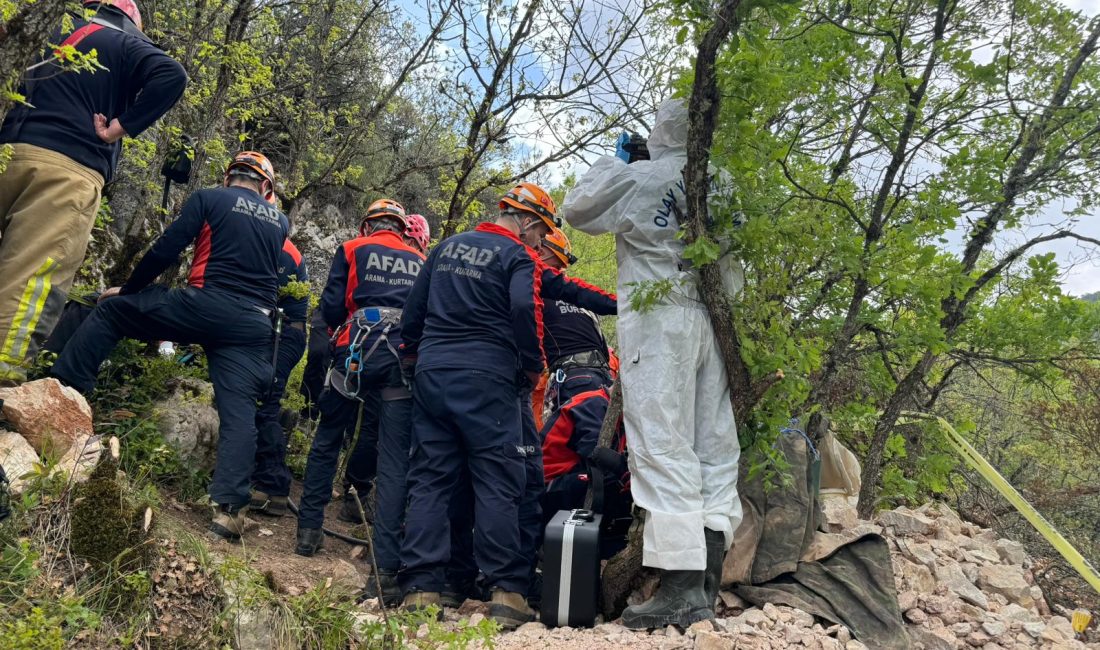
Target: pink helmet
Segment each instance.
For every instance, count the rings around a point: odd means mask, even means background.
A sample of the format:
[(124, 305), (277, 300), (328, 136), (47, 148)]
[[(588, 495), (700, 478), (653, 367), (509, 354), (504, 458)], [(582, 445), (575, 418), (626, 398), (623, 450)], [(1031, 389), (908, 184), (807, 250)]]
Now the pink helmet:
[(426, 218), (419, 214), (410, 214), (406, 216), (406, 228), (404, 233), (405, 237), (409, 238), (415, 241), (422, 252), (426, 252), (430, 242), (430, 228)]

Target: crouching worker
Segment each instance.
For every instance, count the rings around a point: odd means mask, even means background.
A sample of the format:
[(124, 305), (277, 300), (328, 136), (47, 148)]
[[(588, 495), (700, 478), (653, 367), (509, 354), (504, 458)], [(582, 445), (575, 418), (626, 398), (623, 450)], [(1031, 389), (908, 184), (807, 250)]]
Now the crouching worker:
[[(225, 187), (199, 190), (188, 199), (180, 216), (144, 255), (123, 287), (106, 290), (93, 314), (84, 322), (52, 368), (52, 376), (88, 395), (93, 390), (100, 365), (123, 337), (168, 340), (202, 345), (206, 354), (220, 422), (216, 464), (209, 492), (218, 509), (210, 529), (225, 539), (239, 539), (244, 526), (257, 443), (256, 404), (271, 388), (273, 341), (272, 312), (276, 305), (279, 257), (288, 232), (288, 219), (273, 206), (275, 174), (271, 163), (257, 152), (238, 153), (225, 172)], [(192, 241), (196, 247), (186, 289), (171, 289), (150, 283), (173, 263)]]
[[(397, 350), (401, 343), (400, 321), (405, 301), (422, 266), (424, 256), (401, 239), (406, 227), (404, 208), (393, 200), (383, 199), (371, 204), (360, 226), (360, 237), (344, 243), (334, 257), (320, 305), (326, 323), (336, 331), (335, 367), (319, 400), (320, 420), (308, 458), (300, 510), (295, 553), (311, 557), (322, 545), (324, 510), (330, 499), (345, 430), (361, 420), (362, 402), (372, 394), (381, 394), (379, 437), (384, 459), (403, 454), (407, 459), (411, 397), (403, 384)], [(392, 530), (394, 541), (375, 548), (380, 571), (388, 568), (391, 580), (397, 569), (396, 530)], [(390, 498), (391, 483), (383, 484), (382, 478), (394, 478), (388, 468), (382, 468), (378, 494), (379, 503)], [(399, 521), (378, 522), (381, 527), (401, 525)], [(359, 428), (360, 441), (370, 433)], [(365, 502), (367, 494), (363, 493), (357, 499)], [(403, 472), (399, 491), (403, 494)]]
[(255, 467), (252, 480), (250, 511), (270, 516), (285, 515), (292, 477), (285, 461), (288, 441), (280, 419), (281, 402), (289, 376), (304, 354), (306, 346), (305, 326), (309, 303), (307, 266), (302, 256), (291, 240), (287, 239), (280, 254), (278, 271), (280, 280), (277, 308), (283, 319), (275, 361), (275, 381), (257, 413), (256, 422), (258, 437)]

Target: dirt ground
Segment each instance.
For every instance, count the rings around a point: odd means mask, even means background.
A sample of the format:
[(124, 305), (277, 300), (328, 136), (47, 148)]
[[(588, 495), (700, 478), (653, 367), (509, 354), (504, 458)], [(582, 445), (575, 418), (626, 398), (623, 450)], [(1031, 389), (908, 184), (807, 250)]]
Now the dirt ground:
[[(371, 571), (365, 560), (365, 549), (327, 535), (321, 550), (313, 557), (307, 558), (294, 553), (297, 523), (296, 517), (290, 513), (282, 517), (271, 517), (255, 514), (248, 516), (256, 525), (251, 525), (238, 544), (218, 539), (206, 531), (211, 515), (210, 509), (170, 502), (164, 510), (165, 516), (177, 522), (190, 533), (202, 537), (214, 552), (234, 555), (248, 562), (251, 567), (267, 576), (269, 582), (276, 591), (292, 595), (298, 595), (329, 579), (340, 582), (349, 589), (359, 591)], [(326, 509), (325, 528), (353, 536), (352, 525), (339, 520), (337, 516), (343, 502), (335, 498)], [(294, 503), (299, 503), (302, 486), (296, 480), (291, 489), (291, 498)], [(363, 553), (362, 557), (353, 557), (353, 552)]]

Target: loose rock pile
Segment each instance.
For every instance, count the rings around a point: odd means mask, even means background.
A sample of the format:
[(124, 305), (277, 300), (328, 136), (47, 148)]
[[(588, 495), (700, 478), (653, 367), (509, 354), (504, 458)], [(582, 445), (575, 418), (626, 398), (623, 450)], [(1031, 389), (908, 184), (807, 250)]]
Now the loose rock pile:
[[(953, 511), (943, 505), (927, 505), (915, 510), (903, 508), (880, 513), (873, 522), (858, 521), (853, 512), (842, 512), (833, 503), (832, 523), (841, 518), (858, 528), (879, 531), (887, 538), (892, 552), (899, 603), (915, 650), (946, 650), (977, 648), (984, 650), (1014, 650), (1026, 648), (1089, 648), (1075, 639), (1068, 612), (1052, 613), (1032, 576), (1024, 547), (1017, 542), (998, 538), (993, 532), (962, 521)], [(701, 622), (684, 631), (672, 627), (648, 633), (631, 631), (614, 622), (601, 623), (592, 629), (548, 628), (540, 623), (530, 623), (500, 638), (495, 647), (505, 650), (540, 648), (600, 649), (627, 648), (662, 650), (720, 650), (806, 647), (818, 650), (861, 650), (867, 646), (853, 638), (847, 628), (817, 620), (806, 612), (783, 606), (752, 607), (731, 592), (723, 591), (715, 623)], [(461, 612), (447, 612), (449, 621), (458, 621)], [(631, 602), (643, 599), (644, 593), (635, 593)]]

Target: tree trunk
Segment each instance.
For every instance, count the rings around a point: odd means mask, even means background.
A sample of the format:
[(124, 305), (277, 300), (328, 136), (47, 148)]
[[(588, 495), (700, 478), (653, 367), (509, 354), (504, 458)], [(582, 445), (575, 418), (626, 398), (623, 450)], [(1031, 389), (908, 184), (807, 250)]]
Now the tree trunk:
[[(59, 26), (67, 4), (64, 0), (15, 0), (18, 9), (10, 19), (0, 25), (0, 91), (7, 90), (16, 91), (26, 68), (34, 62), (46, 44), (51, 33)], [(0, 123), (13, 107), (15, 103), (0, 92)]]

